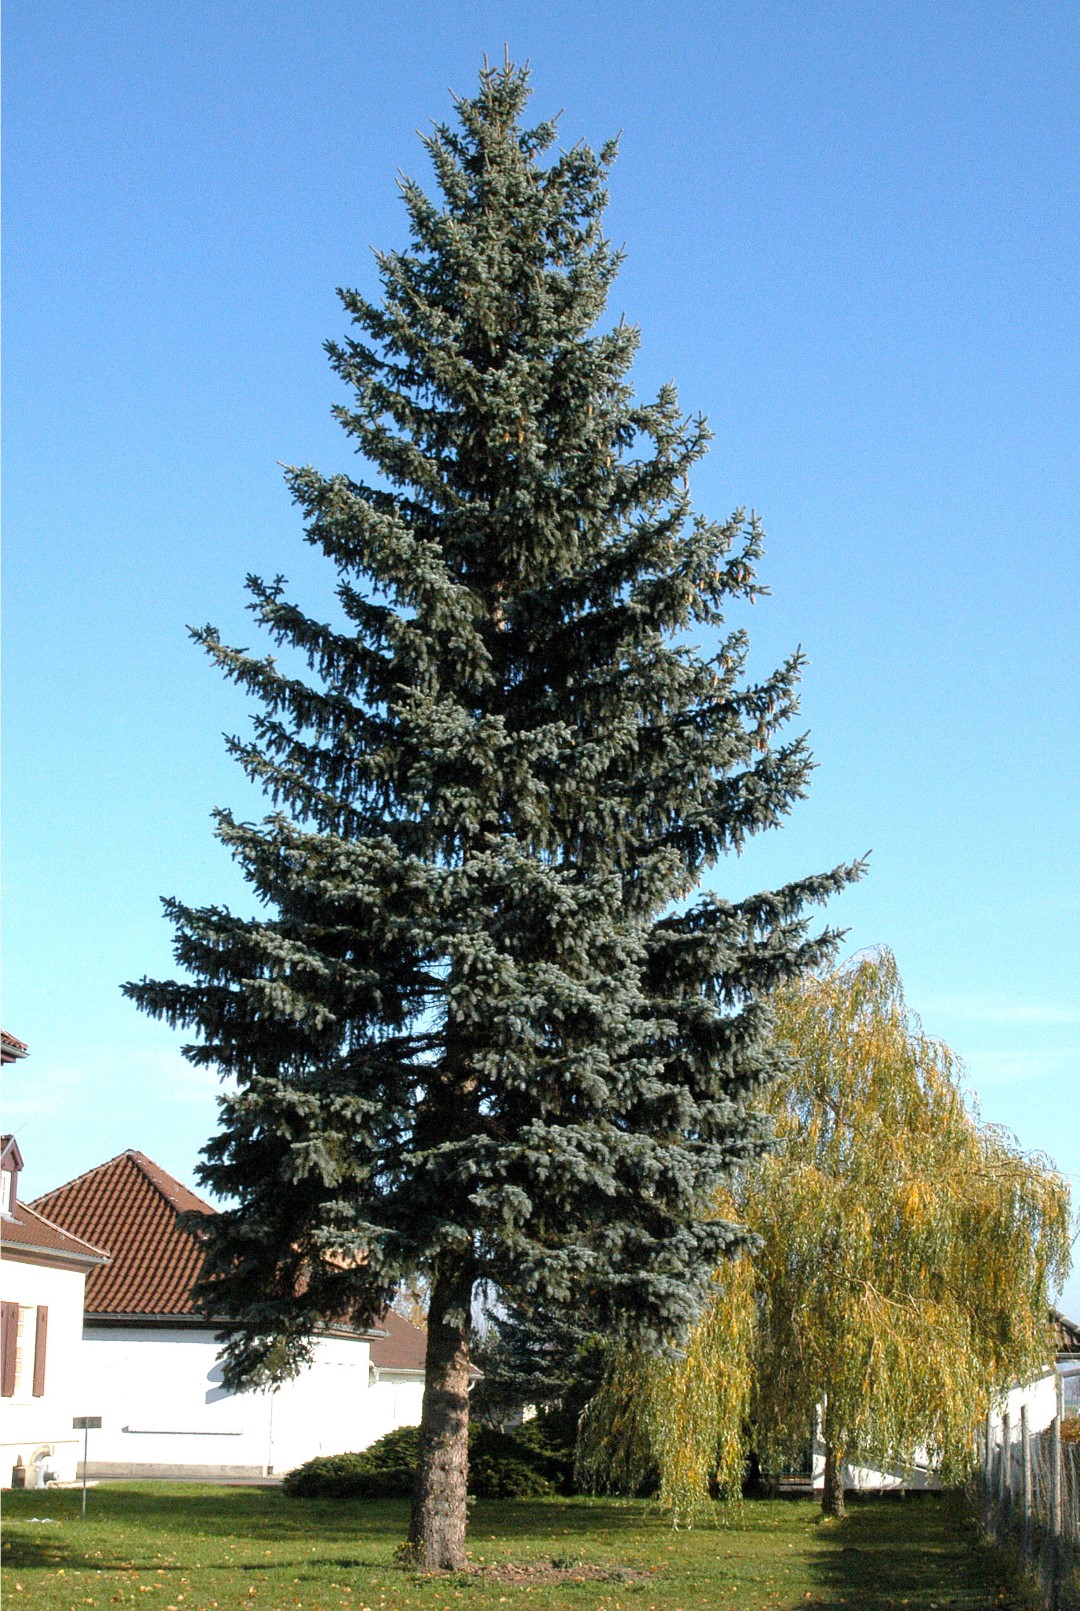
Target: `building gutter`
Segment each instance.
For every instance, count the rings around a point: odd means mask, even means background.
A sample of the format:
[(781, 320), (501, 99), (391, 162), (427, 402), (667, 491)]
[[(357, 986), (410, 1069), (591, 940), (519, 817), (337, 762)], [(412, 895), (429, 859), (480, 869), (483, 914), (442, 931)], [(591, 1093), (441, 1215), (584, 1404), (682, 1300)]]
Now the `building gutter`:
[[(115, 1311), (97, 1312), (85, 1311), (83, 1324), (107, 1329), (141, 1327), (149, 1329), (192, 1329), (233, 1331), (240, 1329), (234, 1322), (222, 1317), (208, 1317), (187, 1312), (175, 1314), (142, 1311), (126, 1312)], [(389, 1335), (385, 1330), (375, 1329), (360, 1331), (343, 1328), (320, 1328), (312, 1333), (314, 1337), (339, 1340), (364, 1341), (382, 1340)]]
[(85, 1254), (29, 1244), (0, 1241), (0, 1257), (20, 1262), (44, 1263), (82, 1270), (95, 1268), (109, 1262), (108, 1256), (100, 1254)]

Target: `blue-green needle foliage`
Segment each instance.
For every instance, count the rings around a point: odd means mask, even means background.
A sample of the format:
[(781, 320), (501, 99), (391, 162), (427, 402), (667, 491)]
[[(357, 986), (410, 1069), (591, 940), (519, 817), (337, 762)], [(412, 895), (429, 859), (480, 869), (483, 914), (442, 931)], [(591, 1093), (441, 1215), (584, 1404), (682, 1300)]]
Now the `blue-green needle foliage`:
[(755, 597), (760, 528), (740, 512), (719, 525), (692, 512), (688, 474), (709, 440), (703, 420), (687, 420), (670, 385), (641, 405), (627, 383), (638, 332), (599, 324), (620, 259), (601, 232), (612, 146), (555, 151), (555, 125), (522, 126), (528, 75), (510, 66), (482, 72), (478, 92), (426, 141), (440, 197), (403, 182), (411, 246), (379, 257), (383, 301), (342, 292), (355, 334), (327, 350), (354, 399), (337, 414), (373, 478), (289, 471), (308, 537), (337, 570), (338, 625), (310, 618), (277, 581), (249, 580), (256, 619), (307, 663), (298, 677), (203, 630), (195, 635), (222, 670), (260, 703), (251, 741), (233, 741), (235, 757), (274, 801), (275, 813), (256, 826), (220, 812), (216, 829), (263, 904), (257, 918), (167, 901), (186, 980), (127, 986), (144, 1010), (199, 1033), (185, 1055), (232, 1078), (200, 1179), (235, 1205), (203, 1225), (209, 1252), (199, 1303), (234, 1324), (226, 1365), (233, 1384), (301, 1362), (320, 1319), (370, 1321), (406, 1275), (450, 1283), (459, 1312), (477, 1280), (537, 1309), (587, 1308), (596, 1324), (671, 1338), (695, 1318), (718, 1261), (740, 1243), (740, 1230), (714, 1216), (716, 1189), (764, 1140), (747, 1100), (777, 1066), (764, 996), (829, 951), (833, 936), (809, 933), (805, 910), (854, 875), (845, 868), (736, 903), (691, 896), (715, 860), (779, 821), (806, 787), (811, 761), (803, 742), (775, 738), (795, 707), (798, 655), (758, 686), (744, 679), (745, 636), (722, 628), (728, 603)]

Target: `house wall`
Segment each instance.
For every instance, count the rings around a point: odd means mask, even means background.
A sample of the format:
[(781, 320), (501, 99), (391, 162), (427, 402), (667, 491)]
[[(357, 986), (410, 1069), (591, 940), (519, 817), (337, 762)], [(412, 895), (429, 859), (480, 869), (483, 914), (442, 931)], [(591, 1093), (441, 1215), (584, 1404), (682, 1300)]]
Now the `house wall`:
[(991, 1419), (996, 1424), (1000, 1424), (1004, 1413), (1008, 1414), (1014, 1428), (1019, 1429), (1021, 1407), (1026, 1404), (1028, 1413), (1029, 1430), (1033, 1434), (1046, 1430), (1058, 1412), (1057, 1375), (1051, 1370), (1043, 1377), (1034, 1382), (1013, 1388), (1007, 1396), (1005, 1404)]
[(317, 1455), (337, 1453), (365, 1448), (382, 1433), (373, 1416), (373, 1406), (369, 1385), (369, 1343), (342, 1339), (322, 1339), (317, 1343), (314, 1363), (273, 1395), (273, 1466), (278, 1475)]
[[(206, 1475), (251, 1477), (282, 1473), (312, 1456), (364, 1448), (393, 1425), (413, 1424), (413, 1396), (370, 1387), (369, 1343), (358, 1339), (320, 1338), (313, 1363), (296, 1378), (271, 1392), (227, 1393), (223, 1387), (218, 1345), (210, 1328), (97, 1327), (87, 1324), (84, 1343), (84, 1379), (88, 1413), (102, 1414), (102, 1430), (92, 1434), (88, 1468), (91, 1475)], [(419, 1421), (419, 1399), (415, 1399), (415, 1420)]]
[[(941, 1486), (940, 1479), (924, 1453), (917, 1455), (916, 1463), (911, 1470), (885, 1469), (854, 1463), (844, 1464), (844, 1488), (861, 1491), (936, 1490)], [(1007, 1394), (1005, 1402), (992, 1416), (993, 1423), (999, 1426), (1005, 1412), (1009, 1415), (1015, 1436), (1019, 1435), (1021, 1407), (1027, 1405), (1030, 1432), (1034, 1434), (1047, 1429), (1057, 1411), (1057, 1389), (1055, 1373), (1050, 1373), (1033, 1382), (1016, 1386)], [(825, 1460), (824, 1445), (819, 1436), (814, 1442), (813, 1487), (819, 1490), (823, 1489)]]
[(370, 1442), (399, 1427), (420, 1425), (424, 1385), (423, 1372), (407, 1372), (397, 1373), (386, 1369), (372, 1372), (372, 1381), (369, 1389), (370, 1423), (373, 1430)]
[[(74, 1480), (77, 1460), (81, 1457), (81, 1435), (72, 1431), (73, 1416), (96, 1413), (86, 1400), (81, 1371), (82, 1321), (85, 1278), (83, 1272), (6, 1257), (0, 1258), (0, 1299), (36, 1311), (27, 1318), (28, 1353), (14, 1397), (0, 1398), (0, 1487), (10, 1487), (13, 1467), (21, 1454), (31, 1486), (46, 1469), (62, 1481)], [(48, 1308), (44, 1394), (38, 1398), (32, 1395), (34, 1324), (39, 1304)]]
[(1067, 1355), (1058, 1357), (1056, 1365), (1062, 1417), (1066, 1420), (1080, 1419), (1080, 1355)]

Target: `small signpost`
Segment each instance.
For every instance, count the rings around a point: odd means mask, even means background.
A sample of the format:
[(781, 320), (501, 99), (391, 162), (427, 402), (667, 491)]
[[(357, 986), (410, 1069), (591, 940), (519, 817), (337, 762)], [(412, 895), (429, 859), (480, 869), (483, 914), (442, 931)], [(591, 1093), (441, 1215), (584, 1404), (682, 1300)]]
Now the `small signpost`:
[(86, 1514), (87, 1483), (88, 1443), (88, 1433), (90, 1429), (100, 1429), (102, 1421), (100, 1416), (82, 1416), (73, 1418), (73, 1430), (84, 1430), (84, 1457), (83, 1462), (81, 1511), (82, 1519), (85, 1520)]

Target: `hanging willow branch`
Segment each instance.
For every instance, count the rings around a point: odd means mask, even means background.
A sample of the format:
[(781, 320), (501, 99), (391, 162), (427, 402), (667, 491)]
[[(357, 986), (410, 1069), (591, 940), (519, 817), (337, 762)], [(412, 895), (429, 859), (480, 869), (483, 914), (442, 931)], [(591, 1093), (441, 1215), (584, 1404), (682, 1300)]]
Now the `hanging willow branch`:
[[(961, 1087), (959, 1063), (945, 1044), (926, 1035), (906, 1006), (894, 957), (883, 950), (778, 993), (777, 1036), (791, 1063), (767, 1100), (778, 1135), (776, 1148), (748, 1170), (722, 1213), (734, 1212), (758, 1239), (757, 1251), (718, 1272), (715, 1292), (680, 1361), (620, 1360), (593, 1406), (583, 1440), (592, 1469), (613, 1479), (653, 1465), (664, 1502), (676, 1518), (692, 1516), (715, 1480), (725, 1492), (737, 1491), (750, 1420), (753, 1445), (766, 1461), (782, 1465), (802, 1452), (813, 1418), (827, 1401), (826, 1439), (836, 1465), (848, 1458), (899, 1469), (927, 1459), (949, 1477), (964, 1469), (977, 1423), (1010, 1384), (1040, 1375), (1049, 1364), (1048, 1298), (1068, 1271), (1071, 1229), (1068, 1186), (1045, 1156), (1024, 1154), (1008, 1132), (983, 1124)], [(633, 1461), (623, 1447), (636, 1438)]]
[[(577, 1475), (581, 1484), (632, 1492), (659, 1482), (660, 1501), (676, 1522), (689, 1519), (714, 1488), (729, 1499), (738, 1497), (749, 1448), (748, 1432), (753, 1389), (753, 1349), (755, 1329), (754, 1273), (750, 1258), (740, 1254), (717, 1271), (709, 1301), (684, 1350), (662, 1357), (624, 1350), (615, 1355), (603, 1383), (584, 1414), (579, 1433)], [(726, 1197), (719, 1208), (726, 1216), (734, 1213), (734, 1202)]]

